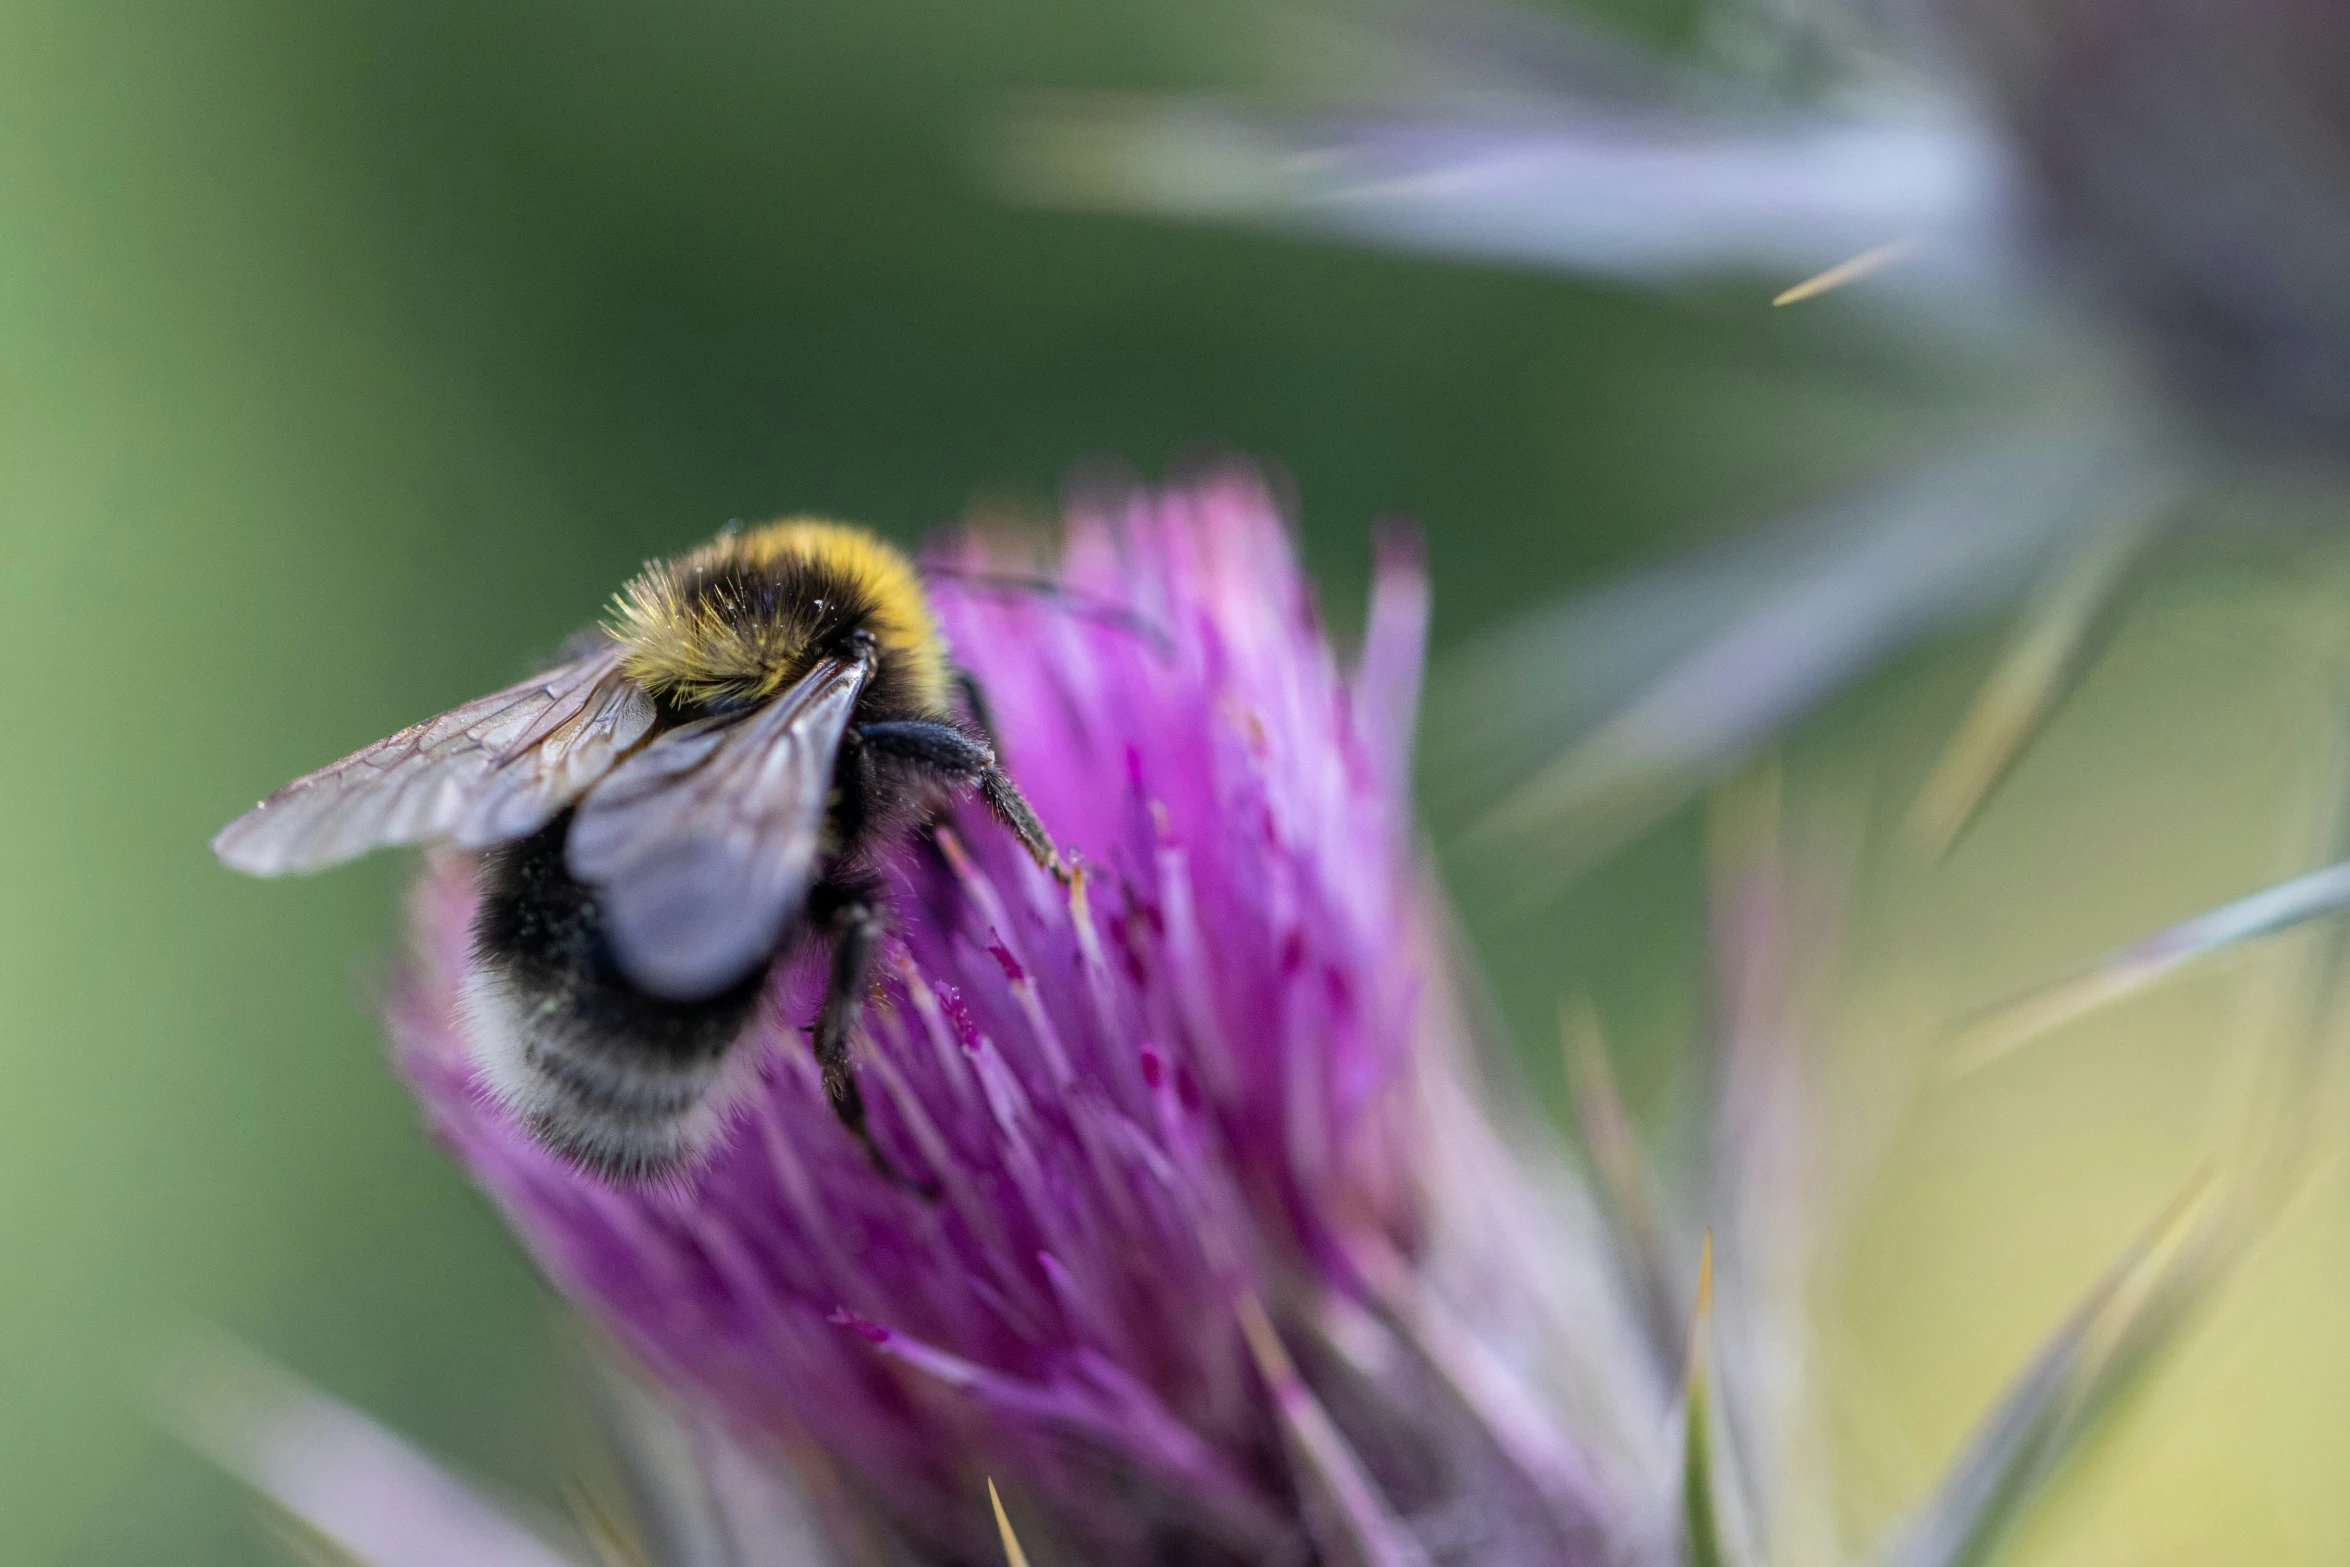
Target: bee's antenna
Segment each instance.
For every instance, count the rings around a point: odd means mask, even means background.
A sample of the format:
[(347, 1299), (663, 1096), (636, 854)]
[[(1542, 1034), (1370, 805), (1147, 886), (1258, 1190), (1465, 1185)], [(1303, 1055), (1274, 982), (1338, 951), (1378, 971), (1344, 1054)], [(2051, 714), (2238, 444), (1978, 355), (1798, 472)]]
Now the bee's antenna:
[(1025, 594), (1052, 600), (1075, 613), (1123, 629), (1148, 641), (1164, 658), (1174, 655), (1174, 642), (1164, 628), (1132, 608), (1077, 590), (1048, 577), (987, 571), (930, 563), (924, 567), (926, 576), (955, 583), (978, 592), (1007, 596)]

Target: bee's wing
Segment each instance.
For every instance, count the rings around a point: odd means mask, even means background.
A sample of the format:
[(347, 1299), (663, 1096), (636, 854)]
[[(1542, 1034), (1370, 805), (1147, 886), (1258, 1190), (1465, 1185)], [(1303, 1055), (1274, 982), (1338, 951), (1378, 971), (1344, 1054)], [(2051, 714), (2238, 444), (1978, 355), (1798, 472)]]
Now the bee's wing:
[(215, 836), (212, 849), (226, 865), (254, 875), (274, 875), (317, 869), (379, 847), (446, 839), (473, 848), (528, 835), (572, 802), (643, 738), (655, 718), (650, 698), (620, 673), (618, 649), (611, 647), (420, 723), (284, 786)]
[(588, 793), (567, 836), (567, 865), (573, 876), (596, 889), (616, 959), (628, 980), (650, 994), (678, 1001), (702, 1000), (740, 981), (769, 956), (807, 894), (825, 822), (835, 756), (869, 666), (827, 659), (780, 696), (747, 717), (703, 720), (668, 731), (622, 763)]

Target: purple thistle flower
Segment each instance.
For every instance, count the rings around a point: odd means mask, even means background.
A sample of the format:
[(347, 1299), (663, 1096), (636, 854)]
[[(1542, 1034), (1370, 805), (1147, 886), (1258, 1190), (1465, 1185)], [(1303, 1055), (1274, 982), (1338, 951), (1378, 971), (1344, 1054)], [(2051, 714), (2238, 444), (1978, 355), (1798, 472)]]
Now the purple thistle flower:
[[(942, 560), (935, 601), (951, 641), (990, 694), (1005, 753), (1054, 833), (1086, 866), (1072, 894), (975, 811), (895, 867), (901, 918), (859, 1061), (879, 1140), (897, 1165), (936, 1185), (930, 1201), (881, 1180), (834, 1122), (801, 1035), (823, 984), (813, 967), (778, 980), (730, 1136), (707, 1165), (671, 1188), (616, 1190), (550, 1156), (483, 1097), (462, 1042), (460, 987), (474, 895), (466, 861), (443, 860), (415, 896), (417, 960), (392, 1012), (399, 1059), (441, 1140), (487, 1190), (549, 1277), (663, 1382), (744, 1432), (822, 1449), (889, 1527), (948, 1557), (985, 1548), (987, 1475), (1043, 1512), (1078, 1557), (1124, 1561), (1215, 1550), (1267, 1562), (1304, 1552), (1307, 1535), (1410, 1538), (1398, 1517), (1454, 1502), (1454, 1466), (1359, 1438), (1369, 1410), (1328, 1405), (1278, 1359), (1302, 1318), (1374, 1302), (1378, 1270), (1409, 1269), (1425, 1252), (1426, 1064), (1457, 1050), (1403, 789), (1425, 614), (1417, 545), (1387, 541), (1364, 651), (1351, 677), (1331, 654), (1269, 498), (1253, 478), (1237, 474), (1076, 518), (1057, 595), (991, 591), (977, 542)], [(1350, 1400), (1399, 1396), (1367, 1383)]]

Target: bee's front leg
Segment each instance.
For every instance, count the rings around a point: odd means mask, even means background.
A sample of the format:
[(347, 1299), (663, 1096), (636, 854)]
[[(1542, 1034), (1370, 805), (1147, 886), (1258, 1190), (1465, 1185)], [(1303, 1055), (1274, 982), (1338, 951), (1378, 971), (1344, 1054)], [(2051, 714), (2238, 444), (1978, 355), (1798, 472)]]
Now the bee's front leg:
[(1039, 866), (1066, 884), (1072, 876), (1033, 808), (998, 763), (992, 746), (947, 723), (915, 720), (866, 724), (852, 731), (863, 750), (909, 764), (949, 784), (976, 787), (992, 814), (1020, 840)]

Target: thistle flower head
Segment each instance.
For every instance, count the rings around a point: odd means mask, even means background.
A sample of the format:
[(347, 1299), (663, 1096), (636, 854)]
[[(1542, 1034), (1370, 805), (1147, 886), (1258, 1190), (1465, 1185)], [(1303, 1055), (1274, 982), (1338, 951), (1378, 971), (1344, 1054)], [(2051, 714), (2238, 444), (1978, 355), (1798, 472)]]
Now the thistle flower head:
[(1065, 890), (974, 809), (895, 865), (897, 925), (859, 1058), (880, 1144), (935, 1194), (918, 1196), (879, 1177), (834, 1121), (803, 1040), (824, 980), (811, 963), (778, 979), (756, 1047), (758, 1069), (723, 1149), (676, 1189), (615, 1190), (547, 1155), (482, 1096), (459, 1040), (459, 988), (473, 896), (467, 866), (453, 858), (430, 874), (416, 899), (418, 962), (393, 1014), (400, 1059), (440, 1138), (491, 1195), (553, 1282), (661, 1379), (744, 1434), (823, 1450), (886, 1529), (944, 1557), (974, 1557), (987, 1543), (986, 1478), (1041, 1509), (1071, 1551), (1113, 1561), (1218, 1549), (1268, 1561), (1304, 1544), (1299, 1419), (1278, 1383), (1282, 1328), (1331, 1303), (1366, 1297), (1365, 1268), (1414, 1258), (1423, 1246), (1416, 1064), (1450, 1023), (1433, 977), (1402, 784), (1423, 617), (1417, 553), (1399, 540), (1385, 550), (1367, 644), (1351, 674), (1330, 653), (1270, 502), (1255, 479), (1238, 474), (1079, 516), (1053, 593), (1003, 592), (977, 543), (941, 561), (935, 598), (952, 645), (987, 694), (1004, 756), (1083, 874)]

